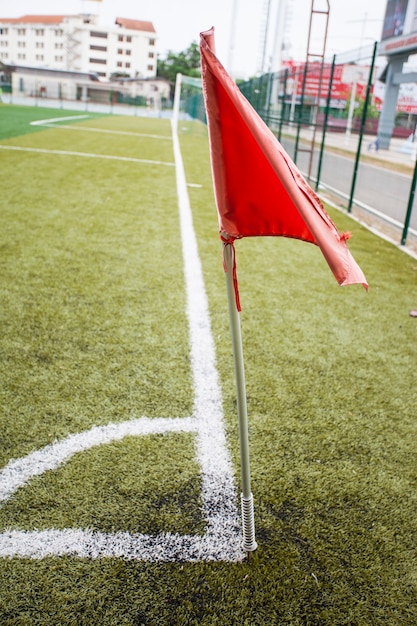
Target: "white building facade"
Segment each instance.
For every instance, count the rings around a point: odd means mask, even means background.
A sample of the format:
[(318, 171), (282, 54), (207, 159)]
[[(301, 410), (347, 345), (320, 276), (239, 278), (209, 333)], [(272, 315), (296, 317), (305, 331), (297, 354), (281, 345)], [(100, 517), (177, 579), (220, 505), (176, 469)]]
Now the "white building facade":
[(88, 14), (81, 15), (28, 15), (18, 18), (0, 18), (0, 61), (8, 65), (23, 65), (61, 70), (95, 73), (103, 79), (108, 79), (115, 74), (139, 78), (152, 78), (156, 76), (157, 66), (156, 41), (156, 32), (151, 22), (120, 18), (116, 19), (114, 26), (108, 27), (99, 26), (98, 16)]

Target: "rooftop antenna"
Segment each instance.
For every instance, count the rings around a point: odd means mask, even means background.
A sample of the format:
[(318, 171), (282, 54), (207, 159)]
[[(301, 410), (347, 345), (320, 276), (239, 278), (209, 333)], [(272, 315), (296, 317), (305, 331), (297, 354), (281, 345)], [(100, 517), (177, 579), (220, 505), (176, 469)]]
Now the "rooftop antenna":
[[(369, 37), (365, 38), (366, 26), (367, 28), (368, 23), (373, 22), (382, 22), (382, 19), (370, 19), (368, 18), (368, 14), (369, 13), (365, 12), (362, 19), (353, 20), (349, 20), (349, 23), (361, 23), (362, 25), (360, 37), (359, 51), (358, 56), (360, 58), (364, 41), (366, 39), (370, 39)], [(374, 42), (374, 38), (370, 38), (373, 40)]]
[(261, 25), (261, 44), (262, 50), (260, 63), (259, 68), (259, 72), (262, 74), (265, 70), (267, 51), (268, 34), (270, 14), (271, 8), (271, 0), (264, 0), (263, 22)]
[(279, 0), (277, 9), (275, 29), (272, 54), (271, 59), (271, 71), (277, 71), (281, 69), (283, 52), (284, 48), (285, 32), (288, 25), (289, 14), (288, 13), (288, 0)]
[(232, 75), (233, 61), (234, 51), (235, 47), (236, 31), (237, 18), (238, 6), (238, 0), (233, 0), (232, 7), (231, 21), (230, 36), (230, 40), (228, 56), (228, 60), (227, 64), (229, 73)]

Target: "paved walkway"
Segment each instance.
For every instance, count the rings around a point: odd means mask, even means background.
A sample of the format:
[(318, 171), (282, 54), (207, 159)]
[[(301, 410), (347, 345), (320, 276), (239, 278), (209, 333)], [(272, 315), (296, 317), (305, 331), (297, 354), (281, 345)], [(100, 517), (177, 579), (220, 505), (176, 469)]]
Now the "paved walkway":
[[(364, 135), (362, 140), (361, 153), (381, 162), (401, 164), (410, 169), (411, 175), (415, 165), (417, 153), (417, 142), (413, 143), (408, 140), (392, 138), (390, 142), (390, 146), (389, 150), (376, 150), (374, 146), (375, 136), (368, 135)], [(356, 155), (359, 139), (358, 134), (350, 134), (349, 136), (344, 133), (336, 132), (327, 132), (325, 145), (328, 147), (334, 147)], [(300, 138), (311, 142), (313, 132), (311, 129), (307, 129), (303, 128), (300, 134)], [(322, 137), (321, 132), (316, 132), (315, 142), (316, 148), (320, 148)], [(296, 135), (296, 128), (283, 127), (283, 133)]]
[[(376, 151), (374, 146), (369, 147), (375, 140), (375, 136), (363, 135), (361, 147), (361, 159), (365, 156), (372, 160), (374, 164), (378, 163), (382, 166), (400, 168), (402, 173), (410, 176), (410, 186), (416, 162), (417, 143), (395, 138), (391, 139), (389, 150), (380, 150)], [(355, 202), (352, 211), (352, 216), (369, 228), (415, 258), (417, 258), (417, 240), (411, 228), (409, 231), (406, 246), (400, 246), (401, 230), (381, 220), (378, 216), (360, 208)], [(325, 145), (327, 149), (334, 148), (351, 155), (353, 160), (357, 152), (360, 137), (356, 134), (346, 135), (345, 133), (327, 132)], [(341, 206), (338, 197), (330, 192), (322, 192), (321, 195), (324, 201), (337, 207)], [(300, 140), (308, 142), (312, 141), (313, 129), (303, 128), (300, 133)], [(297, 129), (286, 126), (282, 128), (282, 133), (295, 136)], [(322, 138), (321, 132), (316, 131), (315, 144), (316, 149), (320, 149)]]

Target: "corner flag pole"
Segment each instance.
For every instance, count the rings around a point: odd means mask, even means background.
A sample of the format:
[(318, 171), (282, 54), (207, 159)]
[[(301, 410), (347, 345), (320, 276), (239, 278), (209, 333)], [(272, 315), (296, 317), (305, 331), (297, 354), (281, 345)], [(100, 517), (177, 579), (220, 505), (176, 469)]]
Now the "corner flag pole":
[(226, 270), (226, 282), (233, 354), (236, 384), (239, 431), (242, 488), (241, 499), (243, 535), (243, 548), (245, 552), (250, 553), (256, 550), (254, 514), (253, 497), (251, 490), (248, 427), (248, 421), (246, 397), (246, 390), (240, 320), (239, 313), (236, 306), (233, 276), (234, 251), (233, 246), (225, 243), (223, 251)]

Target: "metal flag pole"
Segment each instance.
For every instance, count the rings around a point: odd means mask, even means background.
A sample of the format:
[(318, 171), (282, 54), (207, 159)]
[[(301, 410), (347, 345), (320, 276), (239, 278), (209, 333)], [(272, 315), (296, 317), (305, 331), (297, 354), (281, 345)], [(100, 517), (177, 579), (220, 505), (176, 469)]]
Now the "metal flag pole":
[(233, 276), (234, 258), (234, 249), (232, 245), (225, 243), (223, 249), (226, 272), (226, 283), (234, 363), (237, 397), (241, 469), (242, 492), (241, 496), (243, 539), (243, 549), (249, 554), (257, 549), (257, 544), (255, 540), (255, 531), (253, 497), (251, 490), (248, 427), (248, 422), (243, 354), (240, 321), (240, 317), (236, 305)]

